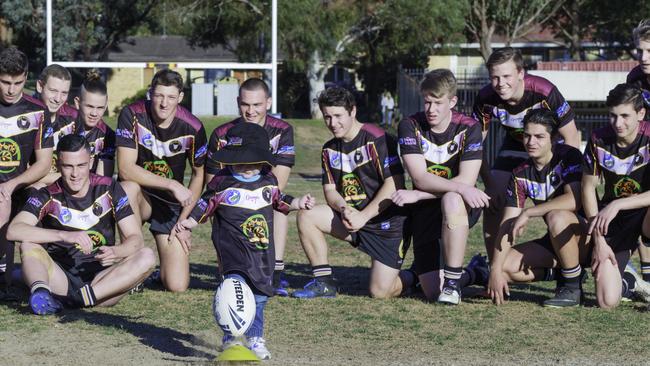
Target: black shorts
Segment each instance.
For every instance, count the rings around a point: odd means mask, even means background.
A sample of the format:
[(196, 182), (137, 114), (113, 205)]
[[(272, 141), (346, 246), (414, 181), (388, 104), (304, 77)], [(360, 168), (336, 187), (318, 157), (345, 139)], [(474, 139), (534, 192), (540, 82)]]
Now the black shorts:
[(180, 215), (182, 208), (178, 203), (171, 203), (163, 200), (153, 195), (149, 195), (147, 192), (143, 191), (143, 194), (148, 196), (151, 207), (151, 215), (147, 221), (150, 225), (149, 231), (154, 235), (161, 234), (170, 234)]
[(92, 281), (98, 272), (93, 273), (89, 272), (83, 272), (75, 275), (74, 270), (67, 270), (59, 265), (59, 266), (66, 276), (68, 283), (68, 290), (66, 296), (54, 295), (65, 307), (72, 308), (79, 308), (84, 306), (84, 302), (79, 290), (84, 286)]
[(648, 208), (638, 208), (640, 209), (626, 210), (621, 210), (608, 226), (608, 233), (605, 237), (605, 240), (615, 253), (623, 251), (634, 251), (638, 246), (638, 241), (639, 237), (642, 233), (642, 225)]
[[(418, 202), (414, 205), (411, 214), (411, 221), (413, 237), (414, 263), (415, 272), (419, 275), (433, 271), (443, 269), (444, 263), (441, 241), (443, 218), (440, 199), (433, 199)], [(480, 208), (471, 208), (468, 213), (469, 228), (471, 229), (479, 220), (481, 212)]]

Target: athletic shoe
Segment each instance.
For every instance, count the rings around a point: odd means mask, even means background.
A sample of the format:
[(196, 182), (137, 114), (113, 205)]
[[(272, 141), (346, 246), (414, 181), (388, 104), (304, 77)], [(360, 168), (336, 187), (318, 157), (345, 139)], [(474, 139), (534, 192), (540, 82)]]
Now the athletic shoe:
[(144, 281), (144, 285), (148, 287), (157, 287), (162, 286), (162, 280), (160, 274), (160, 270), (154, 270)]
[(284, 277), (281, 273), (279, 276), (279, 280), (278, 281), (274, 281), (273, 285), (274, 287), (274, 292), (276, 296), (284, 297), (288, 297), (289, 293), (287, 289), (289, 287), (289, 283)]
[(131, 289), (128, 291), (129, 295), (132, 295), (136, 293), (142, 293), (144, 290), (144, 286), (145, 288), (144, 282), (140, 282)]
[(29, 304), (34, 314), (41, 315), (48, 315), (55, 314), (61, 311), (63, 307), (61, 303), (53, 297), (51, 293), (45, 289), (40, 288), (35, 291), (35, 292), (31, 294), (29, 300)]
[(254, 352), (257, 357), (261, 360), (269, 360), (271, 357), (271, 353), (267, 348), (265, 344), (265, 339), (262, 337), (251, 337), (247, 339), (249, 349)]
[(455, 280), (446, 280), (442, 290), (438, 298), (437, 302), (443, 304), (456, 305), (460, 304), (461, 300), (461, 290), (459, 289)]
[(304, 286), (303, 290), (297, 290), (292, 293), (292, 297), (296, 298), (300, 298), (307, 299), (319, 297), (328, 298), (335, 298), (337, 289), (336, 286), (326, 281), (320, 280), (315, 278)]
[(582, 301), (582, 293), (581, 289), (577, 288), (570, 288), (565, 286), (561, 286), (556, 292), (555, 297), (544, 301), (542, 306), (547, 307), (558, 308), (579, 306)]
[(630, 273), (634, 277), (636, 281), (634, 289), (630, 292), (632, 292), (632, 296), (644, 302), (650, 302), (650, 285), (647, 281), (643, 280), (642, 276), (640, 276), (631, 263), (628, 263), (625, 268), (625, 272)]
[(480, 255), (480, 253), (473, 256), (466, 267), (467, 270), (473, 271), (474, 275), (474, 285), (486, 286), (489, 279), (489, 267), (485, 256)]

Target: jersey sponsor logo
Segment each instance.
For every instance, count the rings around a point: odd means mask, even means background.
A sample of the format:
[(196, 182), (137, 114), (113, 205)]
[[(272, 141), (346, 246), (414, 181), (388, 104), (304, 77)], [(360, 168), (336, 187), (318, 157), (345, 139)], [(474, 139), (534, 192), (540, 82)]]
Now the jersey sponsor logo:
[(21, 151), (20, 147), (13, 139), (7, 138), (0, 138), (0, 173), (11, 173), (15, 171), (20, 164), (21, 156)]
[(160, 141), (151, 131), (139, 124), (138, 125), (138, 136), (141, 136), (139, 140), (140, 145), (151, 152), (155, 156), (160, 159), (167, 157), (171, 157), (182, 153), (194, 144), (194, 137), (189, 135), (177, 137), (168, 141)]
[(464, 130), (454, 136), (451, 140), (443, 144), (438, 145), (428, 140), (422, 136), (421, 141), (422, 150), (425, 160), (436, 165), (443, 164), (447, 162), (457, 155), (459, 151), (458, 147), (462, 144), (464, 137)]
[(277, 151), (277, 154), (282, 155), (295, 155), (295, 147), (291, 145), (286, 145), (288, 146), (284, 146), (280, 147)]
[(151, 133), (147, 133), (142, 137), (141, 142), (145, 147), (150, 148), (153, 144), (153, 137)]
[(650, 91), (646, 90), (643, 90), (642, 92), (642, 96), (644, 101), (646, 105), (646, 106), (650, 106)]
[(168, 164), (165, 160), (157, 160), (153, 161), (145, 161), (143, 164), (143, 168), (159, 176), (170, 179), (173, 179), (173, 172)]
[(182, 145), (180, 141), (176, 140), (172, 140), (169, 144), (169, 150), (175, 153), (179, 152), (182, 148)]
[[(89, 230), (85, 232), (88, 235), (92, 242), (92, 251), (93, 253), (97, 251), (101, 246), (105, 246), (107, 243), (107, 241), (104, 235), (97, 231), (91, 230)], [(75, 244), (75, 248), (81, 251), (82, 249), (80, 245), (79, 244)]]
[(93, 203), (92, 208), (92, 213), (96, 216), (101, 216), (102, 212), (103, 214), (103, 208), (99, 201), (98, 203), (97, 201)]
[(133, 139), (134, 137), (133, 133), (130, 130), (122, 128), (117, 128), (115, 131), (116, 136), (119, 137), (130, 139)]
[(564, 117), (569, 111), (570, 109), (570, 107), (567, 101), (563, 101), (565, 102), (556, 110), (556, 115), (560, 118)]
[(649, 164), (650, 162), (650, 149), (648, 146), (644, 146), (639, 149), (637, 154), (624, 158), (619, 158), (608, 151), (600, 147), (596, 147), (597, 151), (596, 153), (599, 165), (617, 175), (624, 175), (628, 176), (633, 172)]
[(6, 118), (0, 116), (0, 137), (11, 137), (23, 134), (34, 130), (38, 130), (44, 117), (44, 112), (40, 111), (31, 112)]
[(361, 204), (367, 197), (360, 180), (355, 174), (351, 173), (345, 174), (342, 178), (342, 190), (345, 201), (354, 206)]
[(72, 215), (70, 210), (64, 207), (64, 208), (61, 209), (59, 213), (59, 221), (64, 224), (66, 224), (70, 222), (72, 218)]
[(194, 158), (197, 159), (206, 154), (207, 152), (207, 144), (203, 144), (195, 153)]
[[(79, 230), (88, 230), (98, 224), (104, 216), (113, 211), (112, 204), (112, 200), (109, 192), (106, 192), (93, 201), (93, 203), (83, 210), (79, 210), (64, 206), (63, 203), (56, 199), (51, 200), (52, 210), (49, 210), (48, 215), (58, 220), (62, 225)], [(95, 212), (100, 212), (97, 206), (101, 207), (101, 212), (98, 216)]]
[(360, 147), (346, 154), (332, 149), (326, 149), (327, 154), (329, 157), (329, 165), (334, 169), (340, 170), (345, 173), (350, 173), (359, 167), (371, 161), (373, 156), (370, 153), (371, 145), (369, 144)]
[(44, 204), (36, 197), (30, 197), (27, 201), (27, 203), (37, 208), (39, 208)]
[(614, 191), (614, 195), (616, 198), (627, 197), (640, 192), (641, 188), (640, 184), (635, 180), (630, 177), (625, 176), (615, 183), (614, 188), (613, 186)]
[(262, 191), (262, 196), (264, 200), (268, 203), (271, 203), (272, 192), (270, 188), (269, 187), (265, 187)]
[(48, 127), (45, 132), (43, 138), (46, 139), (52, 136), (53, 136), (54, 132), (52, 127)]
[(481, 142), (477, 142), (479, 143), (470, 144), (466, 147), (464, 151), (467, 152), (472, 152), (481, 151), (482, 149), (482, 144)]
[(458, 149), (458, 144), (455, 142), (453, 141), (448, 145), (447, 150), (450, 155), (456, 153)]
[(116, 207), (115, 211), (118, 212), (128, 204), (128, 196), (123, 196), (125, 197), (120, 198), (116, 206)]
[(228, 188), (221, 193), (220, 203), (223, 205), (241, 208), (251, 210), (258, 210), (268, 206), (271, 204), (272, 191), (273, 187), (271, 184), (267, 186), (261, 187), (254, 190), (249, 190), (242, 188)]
[(240, 192), (236, 189), (231, 189), (227, 191), (225, 198), (226, 203), (230, 205), (234, 205), (238, 203), (239, 203), (241, 196)]
[(232, 136), (234, 137), (229, 137), (227, 141), (227, 146), (241, 146), (242, 144), (242, 138), (240, 137)]
[(570, 174), (580, 174), (582, 171), (582, 167), (580, 164), (576, 164), (574, 165), (570, 165), (565, 167), (562, 172), (562, 176), (565, 177)]
[(16, 121), (18, 129), (25, 130), (29, 128), (30, 124), (26, 116), (23, 115), (23, 116), (18, 117)]
[(208, 205), (207, 201), (206, 201), (202, 198), (198, 200), (197, 205), (201, 211), (206, 211)]
[(398, 161), (399, 163), (399, 157), (397, 156), (387, 156), (384, 160), (384, 165), (383, 163), (384, 168), (387, 168), (391, 166), (391, 165), (395, 165)]
[(242, 228), (243, 233), (246, 237), (257, 249), (264, 250), (268, 249), (270, 240), (269, 239), (269, 228), (268, 224), (266, 220), (262, 214), (255, 214), (246, 219), (244, 223), (239, 226)]
[(427, 167), (427, 172), (438, 176), (443, 178), (450, 179), (454, 176), (453, 175), (452, 172), (450, 168), (442, 165), (436, 165), (438, 164)]
[(398, 142), (400, 145), (411, 146), (417, 145), (417, 141), (415, 138), (409, 137), (405, 137), (403, 138), (399, 138)]
[(384, 221), (383, 223), (382, 221), (380, 225), (381, 229), (382, 230), (390, 230), (391, 227), (390, 222), (391, 221)]

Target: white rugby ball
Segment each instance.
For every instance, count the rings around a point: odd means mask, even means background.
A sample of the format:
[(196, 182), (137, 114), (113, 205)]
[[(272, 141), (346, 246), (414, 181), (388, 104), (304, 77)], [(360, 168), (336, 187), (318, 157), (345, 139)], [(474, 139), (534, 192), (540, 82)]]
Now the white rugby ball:
[(255, 298), (250, 288), (245, 282), (235, 278), (226, 278), (219, 286), (215, 293), (213, 305), (213, 312), (215, 320), (224, 333), (236, 337), (243, 335), (248, 330), (254, 319), (256, 312), (256, 307)]

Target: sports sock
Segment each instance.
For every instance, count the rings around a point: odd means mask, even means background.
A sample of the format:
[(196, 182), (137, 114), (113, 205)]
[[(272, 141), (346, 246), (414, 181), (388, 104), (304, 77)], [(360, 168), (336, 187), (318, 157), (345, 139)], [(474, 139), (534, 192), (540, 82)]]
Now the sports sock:
[(444, 268), (444, 274), (445, 286), (454, 284), (459, 287), (460, 283), (459, 282), (461, 279), (463, 272), (461, 267), (452, 267), (445, 265)]
[(327, 281), (332, 281), (332, 270), (329, 264), (327, 264), (323, 265), (313, 266), (312, 270), (313, 274), (313, 276), (317, 279)]
[(642, 260), (641, 265), (641, 272), (643, 280), (646, 281), (650, 282), (650, 262), (643, 262)]
[(95, 305), (97, 300), (95, 296), (94, 292), (90, 284), (87, 284), (83, 286), (78, 290), (84, 303), (85, 308), (86, 307), (91, 307)]
[(545, 268), (544, 271), (544, 276), (542, 280), (543, 281), (551, 281), (556, 279), (556, 272), (554, 268)]
[(30, 293), (32, 293), (32, 294), (36, 291), (40, 289), (43, 289), (51, 293), (51, 289), (47, 283), (43, 281), (34, 281), (30, 286)]
[(276, 260), (273, 275), (273, 283), (275, 287), (278, 287), (280, 283), (281, 275), (283, 273), (285, 266), (284, 267), (284, 262), (281, 260)]
[(577, 266), (567, 269), (561, 269), (561, 275), (563, 280), (564, 286), (576, 289), (580, 287), (580, 282), (582, 269), (579, 263)]

